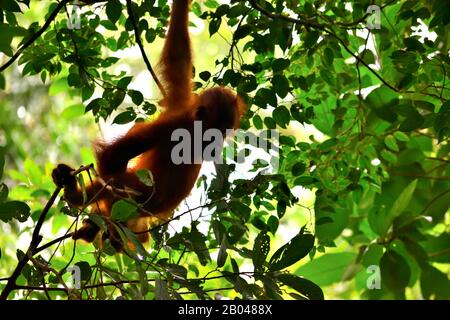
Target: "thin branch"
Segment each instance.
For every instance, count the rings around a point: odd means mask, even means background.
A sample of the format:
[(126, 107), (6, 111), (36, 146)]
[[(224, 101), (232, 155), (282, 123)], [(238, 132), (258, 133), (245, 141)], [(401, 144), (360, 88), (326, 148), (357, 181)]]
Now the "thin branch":
[(267, 10), (258, 4), (256, 0), (248, 0), (253, 8), (268, 17), (275, 20), (280, 19), (296, 24), (320, 30), (326, 33), (337, 40), (350, 55), (363, 65), (385, 85), (390, 89), (398, 93), (404, 92), (402, 93), (420, 94), (429, 96), (433, 97), (442, 101), (445, 100), (439, 96), (431, 93), (426, 92), (410, 91), (402, 91), (395, 87), (389, 83), (379, 74), (373, 69), (362, 59), (356, 54), (345, 44), (344, 40), (339, 37), (332, 31), (326, 28), (326, 26), (322, 24), (315, 23), (308, 21), (303, 21), (286, 15), (273, 13)]
[(419, 214), (419, 216), (423, 216), (424, 214), (432, 205), (434, 203), (439, 199), (445, 195), (450, 192), (450, 189), (448, 189), (439, 194), (429, 201), (422, 211)]
[(442, 255), (443, 255), (450, 252), (450, 248), (445, 248), (445, 249), (432, 253), (428, 254), (428, 258), (431, 258), (436, 257)]
[[(353, 29), (352, 27), (353, 27), (361, 23), (365, 22), (365, 20), (373, 13), (367, 12), (365, 12), (367, 13), (360, 18), (354, 21), (350, 22), (342, 22), (334, 20), (328, 19), (328, 17), (323, 15), (319, 15), (319, 17), (320, 17), (327, 20), (327, 21), (336, 25)], [(385, 4), (380, 7), (381, 10), (397, 1), (395, 0), (391, 0), (391, 1)]]
[(447, 163), (450, 163), (450, 160), (442, 158), (434, 157), (426, 157), (426, 159), (439, 161)]
[(446, 176), (430, 176), (418, 174), (408, 173), (392, 173), (393, 176), (401, 176), (410, 177), (427, 179), (434, 180), (439, 180), (450, 181), (450, 177)]
[(167, 94), (163, 86), (159, 80), (151, 65), (151, 64), (145, 52), (143, 45), (141, 41), (138, 27), (133, 11), (131, 0), (127, 0), (126, 2), (128, 14), (132, 23), (134, 31), (135, 39), (136, 43), (138, 46), (141, 52), (144, 61), (148, 70), (156, 83), (164, 98), (168, 95)]
[(37, 223), (34, 229), (31, 241), (26, 253), (18, 263), (13, 273), (8, 280), (7, 284), (3, 290), (0, 295), (0, 300), (6, 300), (11, 291), (16, 290), (16, 280), (20, 275), (23, 269), (30, 259), (34, 254), (37, 247), (42, 240), (42, 236), (40, 235), (40, 231), (47, 214), (54, 202), (57, 196), (61, 190), (61, 187), (56, 187), (55, 190), (40, 215)]
[(66, 290), (65, 288), (53, 287), (47, 287), (45, 288), (37, 286), (29, 286), (21, 285), (17, 285), (16, 284), (15, 289), (19, 290), (23, 290), (40, 291), (45, 291), (43, 290), (51, 291), (62, 291), (66, 292)]
[(35, 254), (40, 252), (62, 241), (71, 237), (72, 237), (73, 233), (73, 232), (69, 233), (68, 233), (49, 242), (44, 245), (43, 245), (40, 247), (36, 248), (35, 252), (34, 252)]
[(141, 234), (151, 232), (160, 228), (163, 226), (168, 224), (173, 221), (178, 219), (186, 214), (198, 209), (199, 209), (207, 206), (211, 204), (203, 204), (205, 205), (200, 205), (191, 209), (187, 210), (184, 212), (160, 224), (145, 231), (139, 232), (135, 232), (135, 234)]
[[(236, 289), (234, 288), (236, 287), (226, 287), (222, 288), (212, 289), (202, 290), (203, 293), (219, 291), (232, 290)], [(188, 291), (184, 292), (179, 292), (178, 294), (182, 295), (185, 294), (194, 294), (196, 293), (191, 291)]]
[(31, 45), (35, 41), (45, 32), (52, 22), (56, 17), (62, 8), (66, 7), (64, 6), (71, 0), (61, 0), (56, 7), (49, 16), (43, 26), (25, 42), (7, 62), (0, 67), (0, 72), (2, 72), (6, 69), (16, 60), (17, 60), (24, 50)]
[(56, 188), (51, 197), (44, 208), (33, 231), (32, 238), (30, 245), (31, 251), (34, 252), (34, 251), (37, 247), (42, 239), (42, 236), (39, 234), (48, 212), (56, 199), (61, 189), (61, 187), (56, 187)]
[(249, 0), (250, 3), (252, 7), (266, 16), (270, 18), (275, 20), (280, 19), (296, 24), (302, 25), (306, 27), (314, 28), (322, 30), (325, 30), (325, 25), (305, 20), (304, 21), (296, 18), (281, 14), (276, 14), (271, 12), (264, 8), (255, 0)]

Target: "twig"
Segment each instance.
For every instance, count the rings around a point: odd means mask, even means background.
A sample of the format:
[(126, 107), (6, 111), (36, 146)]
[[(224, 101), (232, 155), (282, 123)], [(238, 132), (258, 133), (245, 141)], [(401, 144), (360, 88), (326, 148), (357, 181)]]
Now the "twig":
[(41, 246), (41, 247), (36, 248), (35, 252), (34, 252), (35, 254), (44, 250), (62, 241), (71, 237), (72, 237), (73, 233), (73, 232), (69, 233), (68, 233), (47, 243), (46, 244)]
[[(223, 288), (211, 289), (203, 290), (202, 292), (206, 293), (207, 292), (223, 291), (228, 290), (233, 290), (236, 288), (234, 287), (225, 287)], [(182, 295), (185, 294), (194, 294), (196, 293), (191, 291), (188, 291), (184, 292), (179, 292), (178, 294)]]
[(53, 204), (57, 196), (61, 190), (61, 187), (56, 187), (55, 190), (43, 210), (34, 229), (31, 241), (26, 253), (18, 263), (13, 273), (8, 280), (8, 281), (0, 296), (0, 300), (6, 300), (11, 291), (16, 290), (16, 280), (20, 275), (23, 269), (30, 259), (30, 257), (34, 255), (37, 247), (42, 240), (42, 236), (39, 234), (43, 223), (44, 222), (48, 212)]
[(433, 203), (434, 203), (439, 199), (445, 195), (450, 192), (450, 189), (448, 189), (439, 194), (429, 201), (422, 211), (419, 214), (419, 216), (423, 216), (426, 211), (430, 208)]
[(402, 173), (392, 173), (393, 176), (401, 176), (418, 178), (434, 180), (439, 180), (450, 181), (450, 177), (446, 176), (430, 176), (418, 174)]
[(6, 69), (16, 60), (17, 60), (24, 50), (28, 47), (44, 33), (58, 14), (61, 9), (65, 7), (65, 5), (71, 0), (61, 0), (56, 7), (52, 12), (42, 27), (25, 42), (7, 62), (0, 67), (0, 72), (2, 72)]
[(320, 30), (326, 33), (337, 40), (349, 54), (362, 64), (385, 85), (390, 89), (395, 92), (400, 93), (409, 93), (413, 94), (416, 93), (433, 97), (442, 101), (446, 100), (437, 95), (427, 92), (409, 91), (402, 91), (389, 83), (382, 77), (363, 60), (348, 47), (343, 40), (339, 37), (332, 31), (326, 28), (326, 26), (322, 24), (315, 23), (308, 21), (303, 21), (286, 15), (273, 13), (267, 10), (257, 3), (256, 0), (250, 0), (250, 3), (253, 8), (268, 17), (275, 20), (280, 19), (296, 24)]
[(135, 39), (136, 43), (138, 46), (141, 52), (144, 61), (148, 70), (156, 83), (164, 98), (167, 96), (166, 92), (153, 69), (147, 56), (144, 49), (143, 45), (141, 41), (137, 23), (134, 15), (131, 0), (127, 0), (126, 2), (128, 14), (132, 23), (134, 31)]
[(137, 232), (134, 233), (137, 234), (141, 234), (151, 232), (160, 228), (163, 226), (168, 224), (173, 221), (178, 219), (186, 214), (198, 209), (208, 206), (210, 204), (204, 204), (185, 211), (185, 212), (182, 213), (160, 224), (145, 231)]
[(450, 252), (450, 248), (445, 248), (445, 249), (432, 253), (428, 254), (428, 258), (431, 258), (445, 254)]
[(426, 159), (439, 161), (443, 162), (450, 163), (450, 160), (442, 158), (434, 157), (426, 157)]

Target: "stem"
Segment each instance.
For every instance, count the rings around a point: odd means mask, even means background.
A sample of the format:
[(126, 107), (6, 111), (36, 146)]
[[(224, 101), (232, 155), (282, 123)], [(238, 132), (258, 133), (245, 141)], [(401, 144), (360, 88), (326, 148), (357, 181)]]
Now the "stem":
[(23, 269), (33, 255), (38, 252), (36, 248), (42, 240), (42, 236), (39, 234), (48, 212), (53, 204), (55, 200), (61, 189), (62, 188), (57, 186), (51, 197), (44, 208), (39, 218), (33, 233), (31, 241), (26, 253), (18, 263), (13, 273), (8, 280), (8, 281), (0, 296), (0, 300), (6, 300), (11, 291), (17, 289), (16, 280), (20, 275)]
[(126, 2), (128, 14), (132, 23), (134, 31), (135, 39), (137, 45), (138, 45), (147, 68), (155, 81), (164, 98), (167, 96), (166, 92), (153, 69), (147, 56), (144, 49), (143, 45), (141, 41), (137, 23), (133, 12), (131, 0), (127, 0)]
[(0, 67), (0, 72), (2, 72), (10, 66), (14, 61), (18, 59), (25, 49), (31, 45), (36, 40), (45, 32), (61, 10), (70, 0), (61, 0), (56, 7), (52, 12), (42, 27), (25, 42), (7, 62)]

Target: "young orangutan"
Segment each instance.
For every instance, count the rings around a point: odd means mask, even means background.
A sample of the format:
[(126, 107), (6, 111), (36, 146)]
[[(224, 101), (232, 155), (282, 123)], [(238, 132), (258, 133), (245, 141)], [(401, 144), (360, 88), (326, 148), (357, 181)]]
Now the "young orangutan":
[[(123, 136), (110, 143), (99, 141), (93, 143), (97, 161), (97, 170), (103, 181), (111, 181), (115, 188), (134, 190), (141, 194), (133, 197), (143, 210), (139, 211), (139, 217), (126, 222), (128, 228), (138, 234), (140, 241), (145, 242), (150, 238), (145, 232), (149, 227), (150, 217), (155, 216), (160, 222), (170, 218), (180, 202), (188, 196), (196, 181), (201, 167), (201, 163), (190, 163), (174, 164), (171, 158), (171, 152), (176, 143), (170, 138), (175, 129), (185, 129), (194, 137), (194, 121), (201, 121), (203, 132), (211, 128), (221, 130), (224, 139), (226, 129), (237, 129), (245, 107), (240, 98), (230, 90), (223, 87), (210, 88), (197, 95), (193, 93), (192, 76), (192, 57), (188, 26), (189, 0), (173, 0), (170, 23), (160, 62), (160, 75), (167, 96), (160, 102), (164, 110), (153, 122), (137, 123)], [(55, 184), (64, 188), (64, 197), (71, 205), (80, 207), (84, 204), (82, 191), (71, 173), (74, 169), (64, 164), (60, 164), (51, 172)], [(109, 190), (105, 189), (97, 178), (86, 188), (87, 198), (94, 213), (110, 217), (112, 204), (119, 199)], [(82, 239), (92, 243), (101, 229), (89, 219), (85, 219), (81, 227), (73, 235), (73, 239)], [(120, 252), (123, 244), (111, 222), (107, 231), (103, 234), (102, 239), (109, 239), (114, 247)], [(147, 169), (151, 171), (154, 181), (154, 186), (145, 185), (135, 174), (139, 169)], [(134, 162), (129, 165), (131, 158)]]

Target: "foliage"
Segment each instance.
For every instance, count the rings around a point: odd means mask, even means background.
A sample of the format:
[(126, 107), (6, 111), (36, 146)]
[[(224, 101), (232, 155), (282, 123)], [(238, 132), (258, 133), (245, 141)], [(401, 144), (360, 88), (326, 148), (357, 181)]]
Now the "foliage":
[[(117, 255), (108, 243), (102, 250), (70, 241), (42, 249), (24, 265), (10, 298), (54, 299), (58, 297), (92, 299), (167, 299), (227, 297), (249, 299), (321, 299), (325, 297), (380, 299), (402, 299), (407, 298), (450, 299), (450, 215), (450, 111), (448, 79), (448, 16), (445, 1), (374, 1), (381, 8), (379, 28), (367, 28), (373, 17), (367, 10), (373, 1), (235, 1), (231, 3), (193, 1), (192, 14), (206, 23), (209, 36), (217, 42), (228, 27), (232, 32), (228, 53), (217, 57), (215, 67), (195, 68), (196, 88), (218, 85), (232, 86), (245, 100), (250, 108), (240, 126), (245, 130), (277, 129), (280, 133), (279, 171), (275, 174), (238, 178), (232, 174), (239, 164), (216, 165), (215, 178), (200, 177), (198, 185), (208, 200), (199, 206), (212, 214), (192, 219), (175, 233), (165, 224), (152, 229), (151, 251), (143, 247), (129, 230), (121, 229), (121, 235), (131, 243), (127, 254)], [(68, 137), (66, 129), (74, 121), (85, 121), (109, 119), (118, 124), (144, 120), (158, 111), (153, 97), (133, 86), (134, 77), (120, 68), (124, 51), (136, 42), (130, 9), (137, 22), (137, 32), (151, 50), (164, 37), (169, 13), (168, 2), (151, 0), (125, 1), (81, 1), (80, 29), (68, 27), (68, 16), (73, 13), (67, 1), (53, 2), (47, 7), (34, 1), (5, 0), (0, 3), (0, 85), (1, 135), (6, 142), (0, 152), (0, 226), (14, 233), (0, 236), (0, 277), (7, 277), (25, 253), (15, 246), (15, 236), (34, 233), (35, 223), (44, 216), (53, 234), (74, 228), (82, 213), (72, 209), (60, 200), (47, 213), (44, 208), (54, 189), (49, 174), (52, 167), (46, 148), (56, 147), (57, 136), (65, 158), (91, 163), (92, 156), (78, 147), (86, 136)], [(30, 93), (15, 93), (15, 82), (36, 80), (49, 84), (44, 95), (72, 101), (59, 118), (50, 107), (41, 119), (44, 135), (28, 136), (9, 110), (23, 104), (20, 97)], [(113, 216), (117, 223), (135, 215), (136, 207), (124, 201), (116, 204)], [(68, 289), (70, 265), (81, 269), (81, 289)], [(45, 24), (32, 15), (38, 8), (47, 12)], [(309, 189), (316, 197), (312, 208), (304, 202)], [(344, 283), (346, 290), (340, 297), (333, 290), (333, 285)], [(308, 137), (302, 136), (302, 127), (317, 129)], [(381, 276), (380, 287), (369, 288), (369, 282)], [(14, 75), (13, 62), (17, 61), (22, 76)], [(291, 239), (284, 238), (287, 226), (294, 230)], [(142, 177), (152, 184), (151, 174)]]

